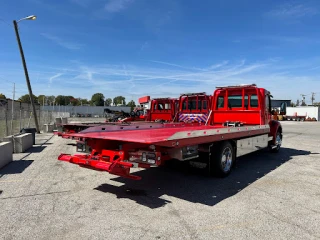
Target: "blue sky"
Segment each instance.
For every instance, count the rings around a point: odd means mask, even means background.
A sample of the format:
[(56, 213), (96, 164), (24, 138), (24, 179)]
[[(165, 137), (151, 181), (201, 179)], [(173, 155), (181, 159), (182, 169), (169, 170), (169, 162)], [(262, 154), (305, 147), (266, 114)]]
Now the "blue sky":
[(36, 21), (21, 21), (19, 25), (21, 38), (34, 94), (57, 95), (61, 94), (90, 99), (93, 93), (102, 92), (106, 97), (125, 96), (128, 101), (146, 95), (154, 97), (174, 97), (183, 92), (192, 92), (205, 91), (211, 94), (216, 86), (249, 83), (254, 83), (271, 91), (276, 99), (301, 99), (300, 94), (306, 94), (309, 103), (311, 92), (319, 92), (316, 96), (316, 101), (320, 101), (320, 1), (302, 0), (298, 1), (214, 0), (73, 0), (1, 0), (0, 5), (0, 45), (0, 91), (12, 99), (12, 84), (16, 82), (16, 97), (28, 93), (23, 70), (11, 20), (19, 19), (32, 14), (38, 15)]

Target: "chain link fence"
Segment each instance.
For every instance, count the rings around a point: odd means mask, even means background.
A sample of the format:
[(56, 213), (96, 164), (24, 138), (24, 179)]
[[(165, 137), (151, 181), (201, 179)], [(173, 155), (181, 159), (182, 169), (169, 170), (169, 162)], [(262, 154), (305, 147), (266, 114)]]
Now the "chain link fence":
[[(0, 100), (0, 138), (7, 136), (16, 134), (20, 133), (20, 130), (24, 128), (35, 128), (35, 123), (32, 109), (32, 105), (27, 103), (22, 103), (18, 101), (13, 101), (9, 99), (5, 100)], [(65, 117), (69, 117), (71, 115), (68, 113), (64, 113), (49, 111), (40, 110), (40, 105), (36, 103), (36, 110), (40, 131), (46, 130), (44, 124), (51, 124), (55, 122), (55, 118), (61, 116)]]

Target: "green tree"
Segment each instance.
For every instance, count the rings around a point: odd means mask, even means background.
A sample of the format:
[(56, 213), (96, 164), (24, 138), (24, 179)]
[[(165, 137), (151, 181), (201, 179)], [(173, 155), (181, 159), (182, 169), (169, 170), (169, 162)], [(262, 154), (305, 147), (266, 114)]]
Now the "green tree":
[[(24, 103), (31, 103), (29, 94), (24, 94), (26, 95), (21, 96), (18, 100)], [(39, 102), (38, 101), (38, 100), (37, 96), (33, 95), (32, 94), (35, 103)]]
[(130, 107), (131, 107), (131, 112), (134, 108), (135, 106), (136, 108), (136, 105), (134, 101), (132, 100), (129, 102), (128, 102), (127, 106)]
[(55, 96), (51, 95), (52, 96), (46, 96), (46, 102), (48, 105), (52, 105), (53, 104), (55, 100)]
[(89, 105), (90, 103), (87, 99), (83, 99), (79, 98), (80, 105)]
[(126, 98), (122, 96), (118, 96), (113, 99), (113, 103), (117, 106), (118, 105), (126, 105), (125, 99)]
[(97, 106), (104, 106), (104, 98), (105, 98), (103, 94), (101, 93), (95, 93), (94, 95), (93, 93), (91, 100), (91, 104)]
[(39, 95), (38, 98), (38, 103), (41, 105), (45, 104), (46, 106), (46, 96), (44, 95)]
[(58, 105), (65, 105), (65, 96), (61, 95), (58, 95), (55, 99), (55, 104)]
[(112, 99), (111, 98), (107, 98), (105, 101), (105, 106), (111, 106), (112, 102)]
[(0, 93), (0, 99), (6, 99), (6, 96), (4, 94)]
[(73, 103), (72, 102), (71, 100), (75, 98), (72, 96), (64, 96), (65, 98), (65, 105), (69, 105)]
[(75, 106), (79, 106), (80, 104), (80, 103), (79, 99), (75, 98), (71, 98), (73, 99), (70, 99), (71, 105)]

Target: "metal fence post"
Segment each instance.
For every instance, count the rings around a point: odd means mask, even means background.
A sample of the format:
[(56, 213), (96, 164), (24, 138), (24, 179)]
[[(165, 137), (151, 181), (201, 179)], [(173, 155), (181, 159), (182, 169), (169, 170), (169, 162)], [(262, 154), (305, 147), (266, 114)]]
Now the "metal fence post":
[(19, 125), (20, 129), (19, 128), (20, 132), (22, 128), (22, 115), (21, 102), (20, 103), (20, 109), (19, 107), (20, 113), (20, 117), (19, 115), (20, 119), (20, 127)]
[(8, 133), (8, 104), (6, 104), (5, 109), (5, 115), (6, 129), (6, 136), (10, 135)]

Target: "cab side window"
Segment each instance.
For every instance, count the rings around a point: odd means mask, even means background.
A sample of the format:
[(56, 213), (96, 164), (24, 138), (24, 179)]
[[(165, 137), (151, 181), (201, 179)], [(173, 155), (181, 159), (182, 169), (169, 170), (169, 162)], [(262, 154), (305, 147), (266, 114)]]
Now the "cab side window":
[(266, 107), (266, 111), (270, 112), (269, 111), (269, 107), (270, 108), (269, 102), (270, 100), (269, 95), (266, 95), (265, 100)]
[(186, 110), (187, 109), (186, 102), (186, 98), (183, 102), (182, 106), (182, 110)]
[(204, 100), (203, 103), (203, 109), (206, 110), (207, 108), (207, 100)]
[(201, 110), (202, 108), (202, 101), (200, 100), (198, 100), (198, 110)]
[(159, 110), (164, 110), (164, 107), (162, 103), (161, 103), (157, 106), (159, 106)]
[(196, 106), (196, 100), (190, 100), (189, 98), (188, 105), (188, 110), (196, 110), (197, 109)]
[(217, 108), (224, 108), (224, 96), (218, 96), (217, 101)]
[(252, 94), (250, 97), (250, 107), (253, 108), (257, 108), (258, 106), (258, 98), (256, 94)]
[(235, 95), (231, 96), (228, 96), (228, 108), (241, 108), (242, 106), (242, 95)]

